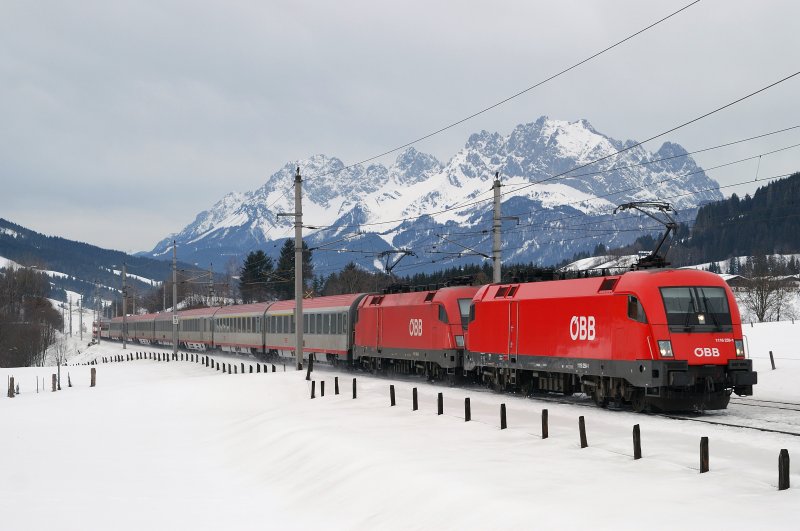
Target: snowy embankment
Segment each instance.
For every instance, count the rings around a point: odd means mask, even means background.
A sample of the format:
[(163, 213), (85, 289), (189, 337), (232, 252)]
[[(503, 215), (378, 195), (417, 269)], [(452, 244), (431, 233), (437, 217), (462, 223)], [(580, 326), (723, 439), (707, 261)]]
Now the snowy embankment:
[[(52, 368), (0, 369), (0, 376), (14, 375), (22, 387), (16, 399), (0, 398), (0, 455), (4, 456), (0, 484), (0, 529), (431, 529), (576, 529), (795, 528), (800, 492), (800, 437), (587, 407), (586, 402), (562, 403), (431, 384), (416, 380), (395, 380), (321, 369), (315, 371), (317, 399), (310, 400), (310, 384), (297, 371), (227, 375), (194, 363), (143, 360), (97, 365), (98, 387), (89, 389), (89, 366), (62, 367), (62, 392), (35, 392), (36, 377), (49, 379)], [(800, 347), (793, 346), (800, 324), (757, 325), (746, 330), (760, 381), (754, 398), (800, 402), (800, 392), (792, 391), (800, 375)], [(780, 448), (787, 448), (794, 459), (791, 490), (778, 492), (777, 458)], [(107, 343), (83, 351), (77, 361), (123, 353), (120, 345)], [(699, 437), (709, 436), (711, 472), (699, 474)], [(631, 428), (641, 425), (644, 459), (632, 460)], [(783, 428), (800, 433), (800, 412), (783, 411)], [(589, 448), (579, 448), (578, 415), (586, 416)], [(549, 409), (550, 438), (540, 439), (541, 409)], [(507, 404), (509, 429), (499, 430), (499, 404)], [(471, 397), (472, 422), (463, 422), (463, 398)], [(419, 388), (419, 412), (411, 409), (412, 387)], [(436, 396), (444, 393), (444, 416), (436, 415)], [(397, 390), (397, 407), (389, 407), (390, 384)], [(770, 371), (768, 351), (774, 351), (778, 370)], [(249, 365), (254, 361), (227, 356), (224, 361)], [(358, 378), (358, 399), (351, 398), (353, 375)], [(128, 353), (153, 349), (129, 344)], [(325, 397), (319, 397), (321, 380), (326, 381)], [(342, 394), (333, 395), (337, 375)], [(66, 370), (75, 386), (66, 389)]]

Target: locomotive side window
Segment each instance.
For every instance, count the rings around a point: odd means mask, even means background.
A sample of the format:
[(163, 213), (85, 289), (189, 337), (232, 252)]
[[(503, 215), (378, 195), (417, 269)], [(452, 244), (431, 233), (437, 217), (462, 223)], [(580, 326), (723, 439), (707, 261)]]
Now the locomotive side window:
[(628, 305), (627, 309), (628, 317), (629, 318), (635, 321), (643, 323), (647, 323), (646, 313), (645, 315), (644, 309), (640, 302), (636, 297), (632, 296), (628, 296)]
[(438, 319), (443, 323), (448, 324), (448, 319), (446, 311), (443, 305), (439, 305), (438, 308)]

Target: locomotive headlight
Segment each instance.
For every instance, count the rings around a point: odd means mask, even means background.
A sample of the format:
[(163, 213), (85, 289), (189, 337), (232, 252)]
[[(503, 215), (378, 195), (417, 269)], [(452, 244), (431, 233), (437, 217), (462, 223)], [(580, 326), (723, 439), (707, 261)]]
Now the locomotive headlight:
[(465, 344), (463, 335), (456, 335), (455, 338), (456, 343), (457, 347), (462, 348), (463, 348)]
[(659, 340), (658, 343), (659, 350), (661, 357), (673, 358), (674, 356), (670, 340)]
[(743, 358), (745, 357), (745, 353), (743, 340), (734, 340), (735, 349), (736, 357), (739, 358)]

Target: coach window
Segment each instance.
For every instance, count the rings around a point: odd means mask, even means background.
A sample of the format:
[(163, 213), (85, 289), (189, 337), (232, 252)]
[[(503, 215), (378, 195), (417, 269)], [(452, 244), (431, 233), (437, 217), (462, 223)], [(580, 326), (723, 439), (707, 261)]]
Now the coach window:
[(347, 334), (348, 328), (348, 315), (349, 314), (345, 313), (341, 316), (343, 317), (342, 328), (344, 334)]
[(323, 314), (323, 334), (329, 334), (330, 332), (330, 315), (328, 314)]
[(316, 314), (316, 325), (317, 333), (322, 333), (322, 319), (323, 315), (321, 314)]
[(295, 316), (291, 315), (290, 318), (290, 332), (295, 334), (296, 330)]
[(342, 314), (336, 314), (336, 333), (340, 335), (343, 333), (342, 326)]
[(636, 297), (632, 296), (628, 296), (628, 300), (627, 313), (629, 318), (638, 322), (647, 323), (647, 319), (645, 314), (644, 309), (639, 301)]

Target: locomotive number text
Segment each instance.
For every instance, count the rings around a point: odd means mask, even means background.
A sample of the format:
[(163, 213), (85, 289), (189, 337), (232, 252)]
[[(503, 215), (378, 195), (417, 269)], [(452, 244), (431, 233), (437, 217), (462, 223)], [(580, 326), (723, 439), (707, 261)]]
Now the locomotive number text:
[(570, 323), (570, 336), (572, 340), (587, 340), (591, 341), (595, 339), (596, 335), (595, 322), (595, 316), (572, 316)]

